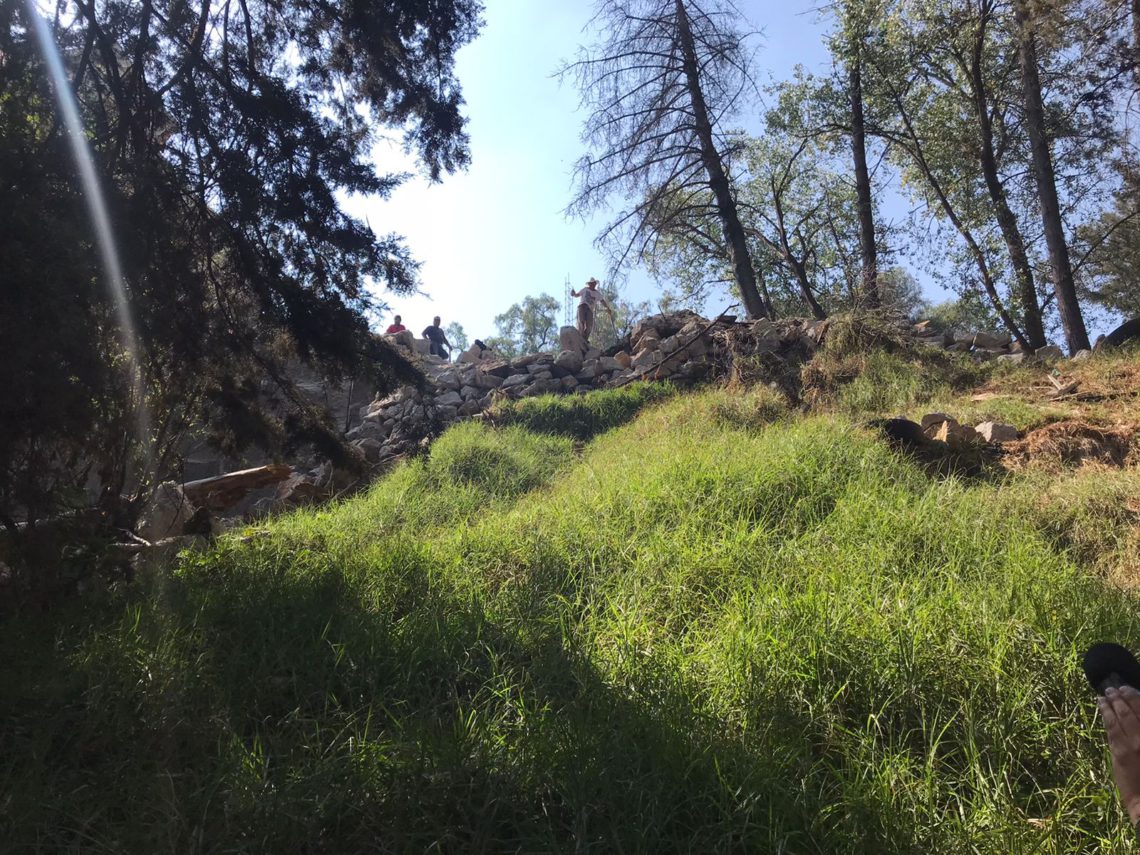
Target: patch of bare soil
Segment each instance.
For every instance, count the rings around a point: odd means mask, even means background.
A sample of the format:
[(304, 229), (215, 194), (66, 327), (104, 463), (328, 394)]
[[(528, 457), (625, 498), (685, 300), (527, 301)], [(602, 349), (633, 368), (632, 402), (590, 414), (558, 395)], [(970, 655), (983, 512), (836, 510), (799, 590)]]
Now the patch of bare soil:
[(1126, 466), (1135, 455), (1134, 446), (1138, 432), (1136, 426), (1120, 426), (1113, 428), (1098, 427), (1081, 421), (1069, 420), (1054, 423), (1030, 432), (1022, 439), (1003, 445), (1003, 461), (1008, 468), (1020, 468), (1030, 465), (1039, 465), (1049, 467), (1076, 467), (1091, 464), (1120, 468)]

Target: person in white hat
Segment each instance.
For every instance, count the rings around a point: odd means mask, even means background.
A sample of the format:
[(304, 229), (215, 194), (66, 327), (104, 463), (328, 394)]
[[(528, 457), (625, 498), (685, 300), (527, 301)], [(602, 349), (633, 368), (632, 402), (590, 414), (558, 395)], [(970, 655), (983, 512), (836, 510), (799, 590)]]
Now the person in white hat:
[(606, 299), (598, 289), (598, 279), (591, 277), (581, 291), (571, 290), (571, 296), (580, 298), (577, 313), (577, 327), (587, 344), (593, 329), (595, 318), (595, 305), (600, 301), (609, 313), (616, 326), (616, 320), (611, 306)]

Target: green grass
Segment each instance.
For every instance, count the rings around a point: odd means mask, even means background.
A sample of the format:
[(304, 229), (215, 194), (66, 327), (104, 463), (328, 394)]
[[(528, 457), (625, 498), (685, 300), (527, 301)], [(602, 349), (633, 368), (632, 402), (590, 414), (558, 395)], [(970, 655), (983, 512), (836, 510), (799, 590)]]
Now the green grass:
[[(367, 494), (326, 510), (283, 517), (246, 542), (232, 538), (136, 585), (0, 625), (0, 838), (12, 849), (35, 851), (472, 851), (1039, 852), (1127, 852), (1132, 837), (1111, 785), (1102, 736), (1076, 658), (1085, 645), (1105, 637), (1140, 646), (1139, 603), (1093, 568), (1121, 542), (1094, 536), (1104, 499), (1093, 483), (1073, 474), (1061, 503), (1053, 503), (1036, 476), (995, 483), (934, 480), (841, 415), (792, 419), (767, 391), (740, 397), (719, 390), (674, 396), (579, 448), (566, 437), (594, 436), (579, 425), (613, 423), (572, 408), (573, 429), (554, 431), (551, 404), (542, 401), (508, 429), (465, 423), (441, 437), (428, 458), (399, 467)], [(1112, 496), (1124, 502), (1136, 485), (1123, 474)]]
[(669, 383), (633, 383), (616, 389), (597, 391), (584, 395), (561, 396), (547, 395), (502, 402), (491, 410), (491, 415), (495, 423), (501, 425), (516, 425), (531, 432), (569, 437), (576, 440), (585, 441), (628, 422), (645, 406), (672, 396), (676, 390)]

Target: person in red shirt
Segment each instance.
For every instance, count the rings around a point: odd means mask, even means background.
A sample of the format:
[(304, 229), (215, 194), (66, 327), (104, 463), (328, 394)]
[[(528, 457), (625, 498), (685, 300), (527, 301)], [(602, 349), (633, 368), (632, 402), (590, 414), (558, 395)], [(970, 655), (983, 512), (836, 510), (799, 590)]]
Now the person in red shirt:
[(401, 316), (397, 314), (394, 318), (394, 322), (386, 329), (386, 334), (395, 334), (403, 331), (407, 328), (401, 323)]

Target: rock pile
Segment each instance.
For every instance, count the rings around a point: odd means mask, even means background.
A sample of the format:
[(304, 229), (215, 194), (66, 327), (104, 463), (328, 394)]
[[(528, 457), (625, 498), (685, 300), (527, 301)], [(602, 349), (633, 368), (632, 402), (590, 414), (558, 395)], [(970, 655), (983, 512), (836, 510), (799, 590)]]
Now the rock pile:
[(1060, 348), (1050, 345), (1027, 352), (1018, 342), (1013, 341), (1009, 332), (996, 333), (983, 331), (971, 332), (937, 330), (930, 321), (926, 320), (913, 325), (912, 332), (916, 341), (921, 344), (953, 352), (968, 353), (980, 358), (995, 358), (1007, 361), (1022, 361), (1031, 357), (1038, 360), (1061, 359), (1064, 355)]
[(709, 320), (687, 310), (651, 316), (639, 322), (628, 337), (605, 352), (589, 347), (575, 327), (562, 327), (559, 336), (560, 352), (524, 355), (510, 360), (497, 359), (491, 352), (474, 347), (464, 353), (456, 364), (424, 358), (418, 340), (393, 337), (396, 343), (411, 350), (428, 381), (422, 388), (406, 385), (384, 399), (377, 399), (361, 409), (361, 423), (346, 434), (371, 463), (379, 463), (411, 451), (455, 421), (480, 415), (496, 402), (548, 394), (581, 394), (597, 389), (614, 388), (638, 381), (669, 381), (684, 385), (703, 379), (716, 371), (726, 350), (739, 348), (741, 340), (747, 340), (748, 352), (786, 353), (796, 345), (811, 350), (821, 341), (826, 325), (797, 319), (775, 322), (764, 320), (740, 322), (728, 315)]
[[(387, 397), (373, 399), (354, 411), (346, 435), (369, 464), (377, 466), (418, 450), (455, 421), (481, 416), (497, 402), (547, 394), (580, 394), (593, 390), (619, 387), (632, 382), (665, 380), (682, 385), (740, 370), (740, 359), (767, 367), (782, 366), (798, 377), (799, 368), (824, 341), (832, 323), (805, 319), (741, 321), (728, 315), (709, 320), (687, 310), (651, 316), (639, 322), (628, 336), (604, 352), (588, 346), (574, 327), (562, 327), (559, 336), (559, 352), (531, 354), (505, 360), (477, 344), (461, 354), (455, 364), (430, 354), (430, 344), (406, 331), (387, 338), (405, 351), (425, 376), (423, 384), (403, 386)], [(351, 486), (352, 477), (325, 463), (309, 471), (293, 470), (287, 478), (250, 496), (254, 512), (278, 509), (335, 495)], [(900, 333), (921, 344), (985, 358), (1026, 359), (1009, 335), (978, 332), (967, 335), (936, 332), (929, 322), (900, 326)], [(913, 428), (930, 441), (951, 444), (1008, 442), (1017, 436), (1008, 425), (963, 426), (943, 414), (932, 414)], [(1039, 349), (1034, 358), (1060, 357), (1058, 348)]]

